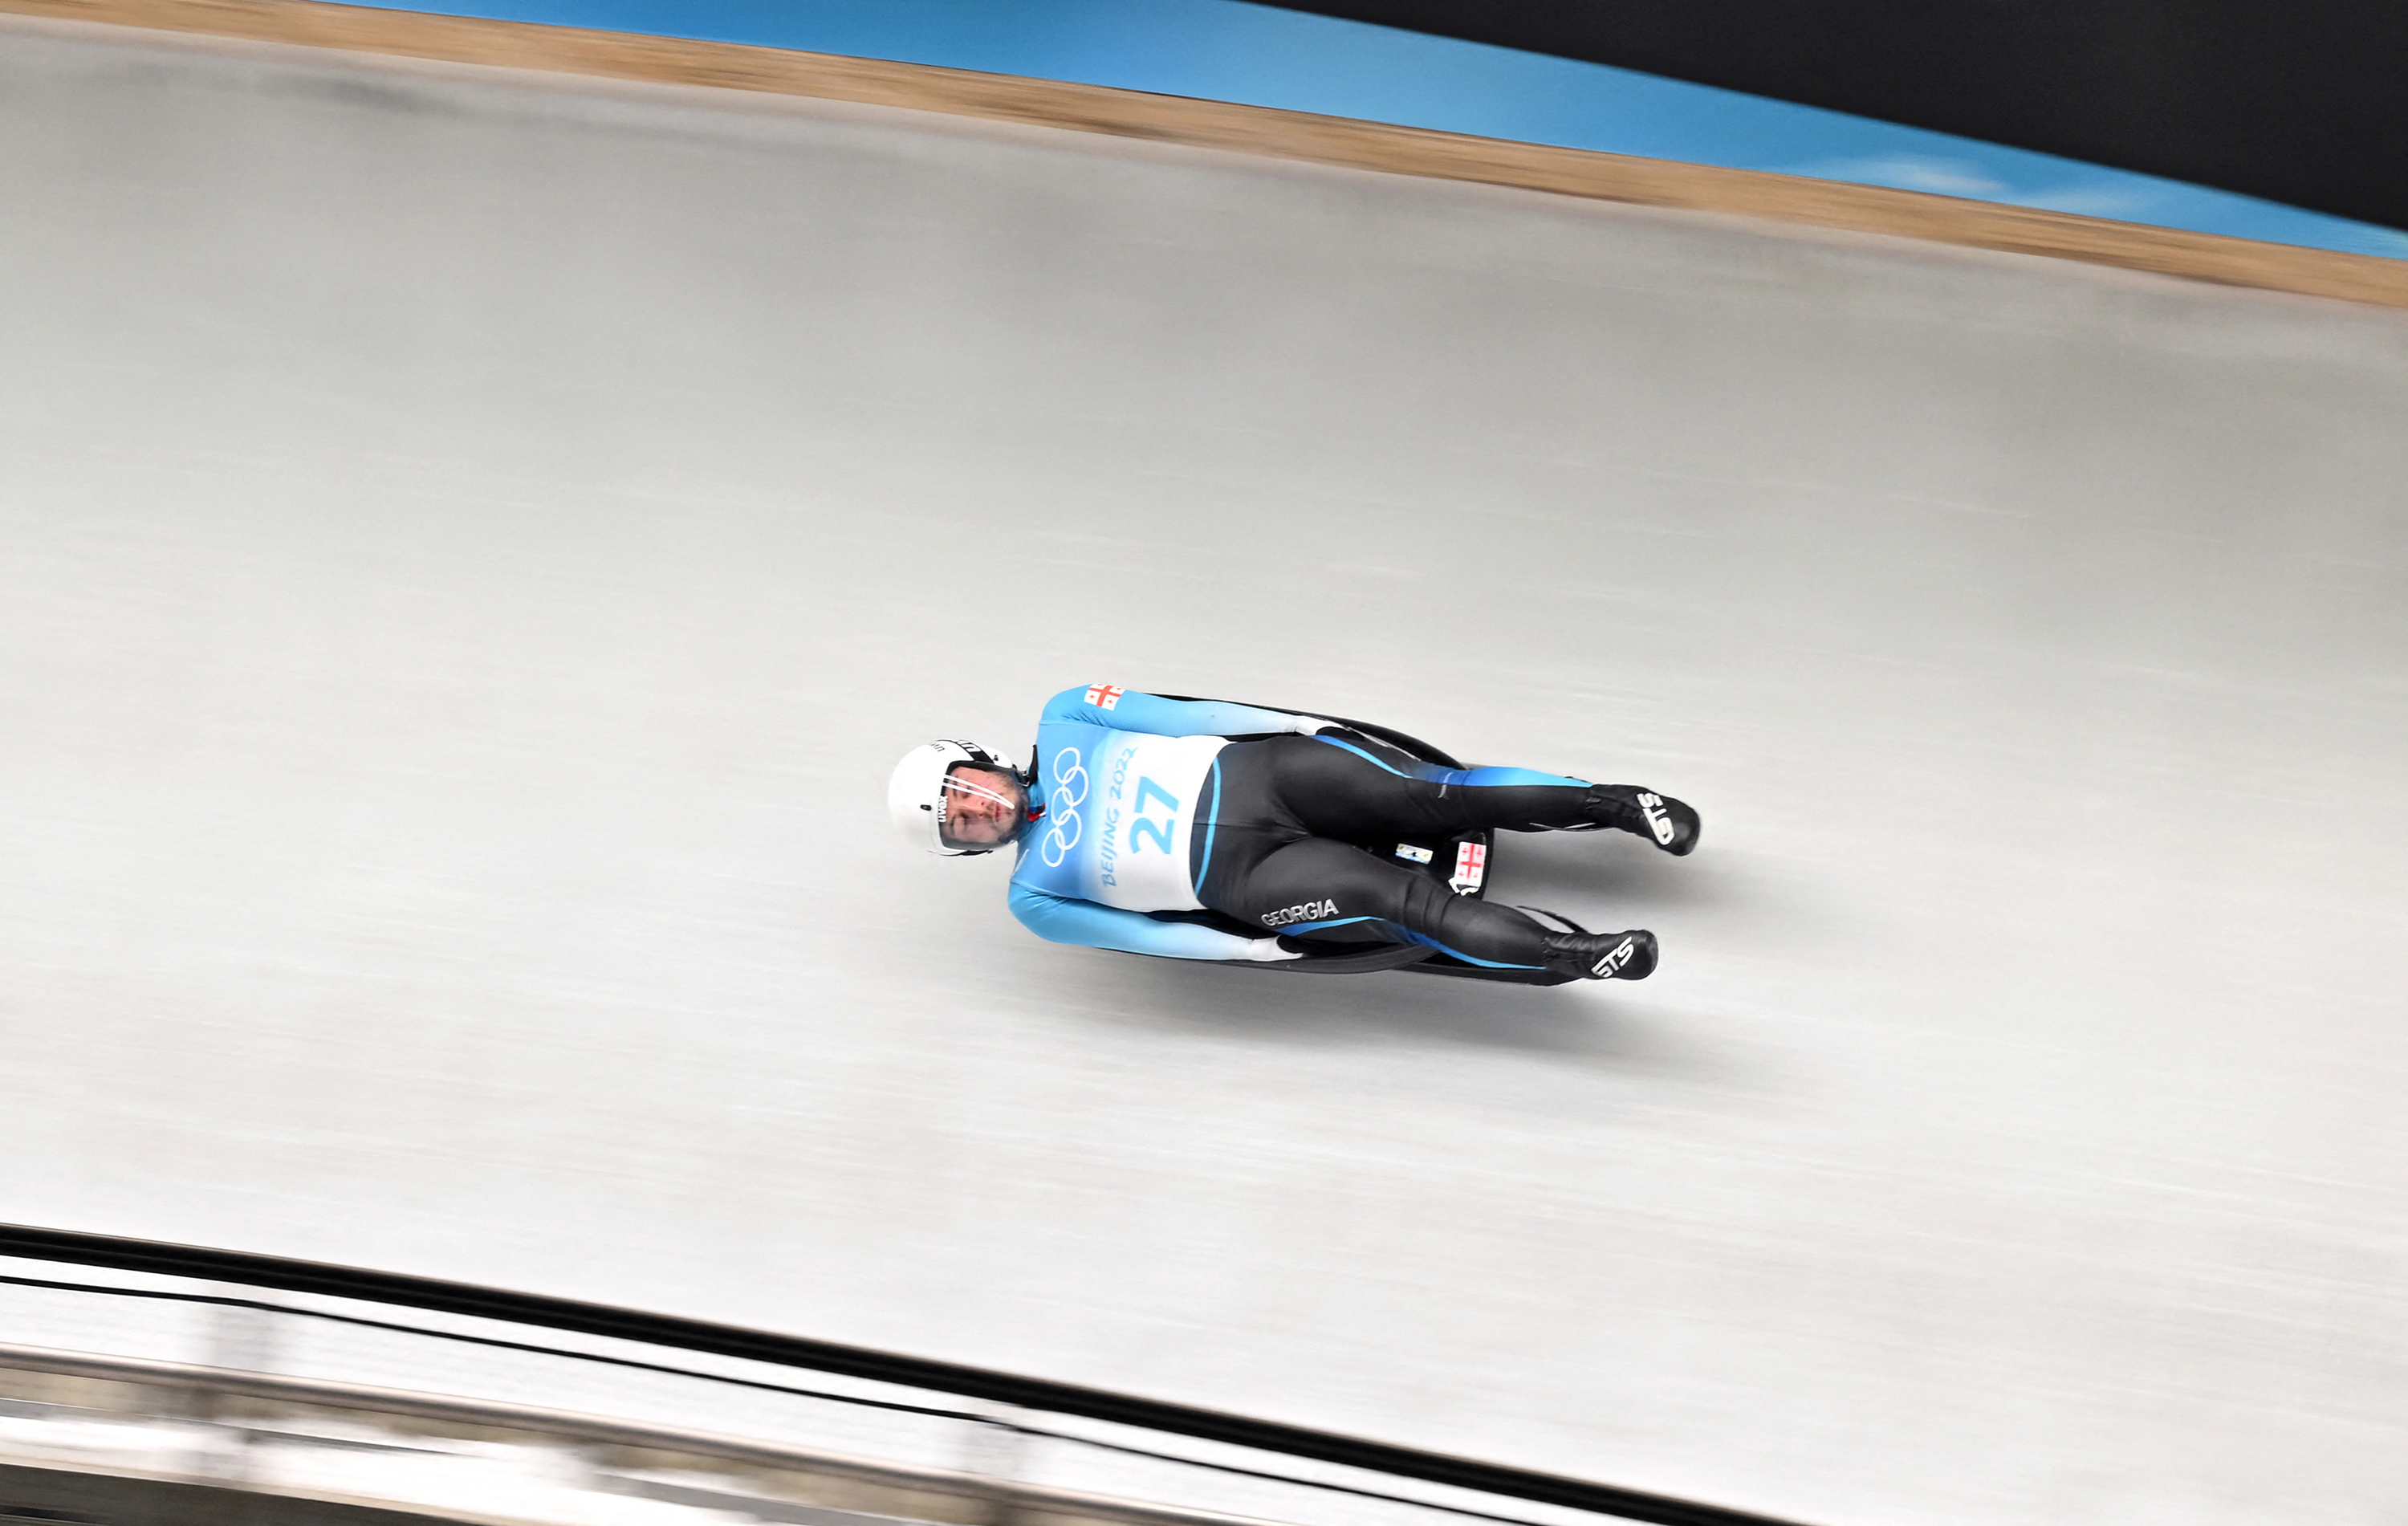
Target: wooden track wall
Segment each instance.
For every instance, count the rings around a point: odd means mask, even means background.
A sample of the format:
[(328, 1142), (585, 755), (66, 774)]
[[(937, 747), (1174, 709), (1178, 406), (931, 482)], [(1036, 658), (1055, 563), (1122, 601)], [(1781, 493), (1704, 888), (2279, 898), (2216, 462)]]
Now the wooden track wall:
[(1123, 136), (1376, 171), (1510, 186), (1600, 200), (1729, 214), (2069, 259), (2205, 281), (2393, 307), (2408, 307), (2408, 261), (2327, 252), (1916, 193), (1438, 132), (1312, 114), (1017, 77), (816, 53), (609, 32), (371, 9), (306, 0), (0, 0), (0, 12), (459, 63), (817, 97)]

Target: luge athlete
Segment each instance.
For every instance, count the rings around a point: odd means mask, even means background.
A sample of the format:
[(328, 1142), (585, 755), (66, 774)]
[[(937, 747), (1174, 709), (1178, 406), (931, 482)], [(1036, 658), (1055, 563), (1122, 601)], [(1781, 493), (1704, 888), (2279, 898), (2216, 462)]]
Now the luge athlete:
[[(889, 810), (908, 840), (941, 856), (979, 855), (1019, 843), (1009, 903), (1025, 927), (1051, 941), (1172, 957), (1269, 962), (1298, 957), (1276, 934), (1332, 943), (1405, 943), (1431, 947), (1474, 965), (1601, 978), (1643, 979), (1657, 963), (1653, 932), (1559, 933), (1515, 909), (1452, 893), (1439, 880), (1354, 844), (1397, 836), (1451, 835), (1475, 829), (1629, 831), (1679, 857), (1696, 847), (1701, 823), (1690, 806), (1653, 791), (1511, 768), (1441, 769), (1332, 722), (1219, 701), (1179, 700), (1103, 684), (1064, 690), (1043, 708), (1031, 773), (976, 743), (940, 740), (911, 750), (890, 779)], [(1265, 931), (1254, 938), (1145, 914), (1204, 908)]]

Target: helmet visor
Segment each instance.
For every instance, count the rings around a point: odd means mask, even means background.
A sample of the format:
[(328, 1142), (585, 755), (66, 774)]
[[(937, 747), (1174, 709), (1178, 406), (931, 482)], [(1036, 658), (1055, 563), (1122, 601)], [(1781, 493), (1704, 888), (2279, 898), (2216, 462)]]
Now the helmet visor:
[(1017, 778), (1002, 771), (969, 764), (954, 764), (947, 772), (939, 800), (939, 837), (946, 847), (975, 852), (994, 849), (1012, 841), (1024, 828), (1026, 818), (1026, 790)]

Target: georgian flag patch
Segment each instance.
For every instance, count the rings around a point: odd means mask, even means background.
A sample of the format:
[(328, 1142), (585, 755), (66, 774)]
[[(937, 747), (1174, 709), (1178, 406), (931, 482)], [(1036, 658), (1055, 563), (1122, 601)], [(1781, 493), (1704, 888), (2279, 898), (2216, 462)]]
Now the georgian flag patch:
[(1125, 691), (1121, 686), (1108, 684), (1090, 685), (1085, 692), (1085, 700), (1088, 704), (1108, 710), (1115, 709)]
[(1468, 895), (1479, 889), (1484, 879), (1485, 847), (1478, 842), (1467, 842), (1459, 844), (1453, 874), (1448, 884), (1455, 893)]

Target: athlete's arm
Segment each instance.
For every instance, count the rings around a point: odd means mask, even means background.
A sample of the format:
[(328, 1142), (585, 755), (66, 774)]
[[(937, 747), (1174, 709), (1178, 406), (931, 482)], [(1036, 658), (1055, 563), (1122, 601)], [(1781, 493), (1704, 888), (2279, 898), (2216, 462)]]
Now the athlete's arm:
[(1253, 735), (1287, 732), (1311, 733), (1332, 724), (1325, 720), (1224, 701), (1174, 699), (1105, 684), (1066, 689), (1047, 703), (1039, 722), (1077, 722), (1167, 737)]
[(1111, 908), (1083, 900), (1055, 896), (1015, 881), (1010, 887), (1010, 905), (1016, 917), (1028, 929), (1048, 941), (1155, 956), (1203, 960), (1273, 962), (1300, 957), (1279, 947), (1276, 938), (1252, 939), (1187, 923), (1157, 921), (1139, 913)]

